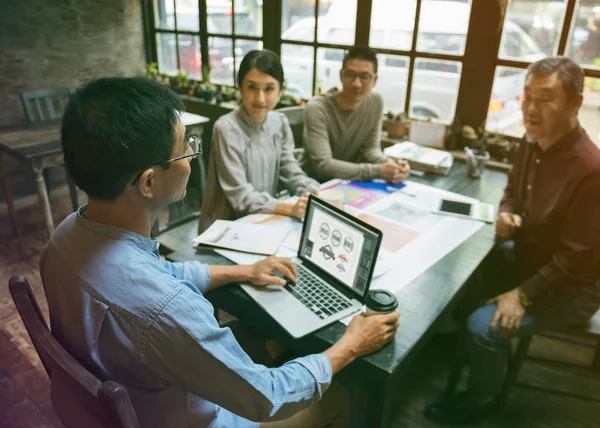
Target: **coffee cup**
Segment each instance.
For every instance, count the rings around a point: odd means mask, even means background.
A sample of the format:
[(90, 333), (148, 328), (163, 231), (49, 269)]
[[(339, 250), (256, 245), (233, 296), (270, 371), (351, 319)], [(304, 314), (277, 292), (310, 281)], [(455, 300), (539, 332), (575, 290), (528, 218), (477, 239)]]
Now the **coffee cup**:
[(368, 316), (378, 314), (383, 314), (393, 312), (398, 307), (398, 301), (394, 294), (386, 290), (377, 289), (369, 291), (365, 300), (366, 309), (365, 316)]
[(325, 190), (319, 191), (318, 197), (328, 203), (340, 209), (344, 210), (344, 194), (342, 190), (336, 189), (327, 189)]

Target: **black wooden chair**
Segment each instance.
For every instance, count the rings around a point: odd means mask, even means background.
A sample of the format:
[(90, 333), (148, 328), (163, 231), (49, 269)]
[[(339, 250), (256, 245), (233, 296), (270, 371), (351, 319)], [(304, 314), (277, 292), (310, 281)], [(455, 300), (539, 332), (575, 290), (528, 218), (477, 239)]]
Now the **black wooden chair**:
[[(32, 123), (49, 120), (60, 119), (70, 96), (73, 92), (73, 89), (68, 87), (57, 88), (33, 91), (20, 93), (21, 97), (28, 121)], [(78, 207), (78, 198), (77, 187), (65, 168), (66, 177), (74, 212)], [(48, 170), (44, 170), (44, 177), (48, 194), (50, 194), (50, 184)]]
[(57, 341), (50, 333), (39, 306), (28, 282), (24, 277), (16, 276), (9, 280), (10, 293), (33, 344), (50, 378), (50, 389), (52, 405), (61, 421), (67, 428), (139, 428), (139, 424), (127, 392), (124, 387), (117, 383), (109, 380), (102, 382), (77, 362)]
[[(517, 339), (517, 347), (510, 353), (506, 377), (499, 397), (501, 405), (505, 403), (513, 386), (523, 387), (538, 390), (544, 392), (587, 401), (600, 402), (598, 399), (557, 389), (544, 388), (533, 385), (517, 383), (518, 374), (526, 358), (538, 362), (563, 368), (568, 367), (587, 368), (595, 375), (600, 374), (600, 310), (586, 324), (569, 327), (563, 330), (543, 332), (539, 334), (560, 340), (580, 344), (575, 338), (595, 339), (594, 355), (589, 366), (557, 361), (539, 357), (532, 357), (527, 355), (534, 336), (527, 336)], [(455, 356), (454, 367), (450, 374), (447, 385), (446, 394), (448, 398), (454, 395), (458, 386), (463, 369), (466, 363), (465, 336), (463, 335), (458, 342)]]

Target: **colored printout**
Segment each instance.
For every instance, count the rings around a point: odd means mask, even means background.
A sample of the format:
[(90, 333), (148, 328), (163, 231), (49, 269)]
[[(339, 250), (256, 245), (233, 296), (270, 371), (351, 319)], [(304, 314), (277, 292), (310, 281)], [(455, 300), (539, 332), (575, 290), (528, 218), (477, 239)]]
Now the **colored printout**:
[[(385, 185), (385, 190), (381, 188), (371, 189), (369, 184), (365, 187), (341, 180), (332, 180), (322, 185), (322, 189), (342, 187), (348, 191), (346, 210), (381, 230), (383, 234), (383, 241), (375, 267), (371, 288), (385, 289), (396, 293), (484, 226), (482, 222), (472, 220), (434, 214), (431, 210), (432, 200), (443, 197), (459, 201), (470, 202), (474, 199), (417, 183), (408, 182), (398, 189)], [(301, 235), (302, 223), (294, 219), (268, 214), (255, 214), (240, 220), (246, 222), (258, 222), (262, 224), (287, 225), (289, 232), (276, 255), (285, 257), (296, 257)], [(343, 235), (340, 245), (334, 248), (332, 235), (335, 227), (329, 226), (329, 243), (322, 242), (323, 252), (318, 254), (331, 257), (328, 261), (336, 260), (334, 270), (338, 264), (345, 270), (350, 262), (347, 253), (338, 250), (343, 246)], [(265, 257), (232, 251), (216, 250), (221, 254), (239, 264), (253, 263)], [(327, 244), (332, 251), (328, 251)]]

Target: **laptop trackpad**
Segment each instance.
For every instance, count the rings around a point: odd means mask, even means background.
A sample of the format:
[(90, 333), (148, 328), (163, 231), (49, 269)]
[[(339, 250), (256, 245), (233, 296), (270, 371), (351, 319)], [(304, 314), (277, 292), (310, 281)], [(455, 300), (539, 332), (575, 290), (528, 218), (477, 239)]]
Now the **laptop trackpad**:
[(269, 308), (279, 308), (282, 310), (288, 309), (291, 307), (298, 305), (299, 302), (294, 298), (281, 286), (269, 285), (262, 287), (255, 287), (246, 285), (242, 285), (242, 288), (262, 305), (264, 305)]

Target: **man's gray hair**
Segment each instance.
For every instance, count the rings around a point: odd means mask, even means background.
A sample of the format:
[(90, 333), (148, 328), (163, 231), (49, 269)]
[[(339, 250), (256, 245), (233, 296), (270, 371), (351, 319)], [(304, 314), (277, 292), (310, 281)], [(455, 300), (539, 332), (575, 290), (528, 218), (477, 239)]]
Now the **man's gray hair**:
[(559, 79), (563, 82), (566, 92), (570, 97), (583, 92), (584, 82), (584, 72), (578, 65), (569, 58), (561, 56), (557, 56), (555, 57), (548, 57), (538, 61), (530, 65), (527, 70), (527, 76), (536, 73), (552, 74), (556, 73)]

